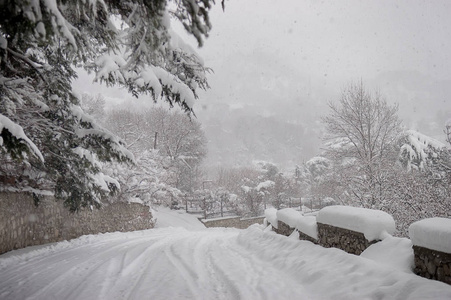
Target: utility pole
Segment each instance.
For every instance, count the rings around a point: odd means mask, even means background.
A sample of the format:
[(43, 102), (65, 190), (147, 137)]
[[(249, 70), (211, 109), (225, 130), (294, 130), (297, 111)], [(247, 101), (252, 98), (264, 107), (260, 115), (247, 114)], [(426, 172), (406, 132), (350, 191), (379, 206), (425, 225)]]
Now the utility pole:
[(157, 147), (157, 140), (158, 132), (155, 132), (154, 143), (154, 151)]

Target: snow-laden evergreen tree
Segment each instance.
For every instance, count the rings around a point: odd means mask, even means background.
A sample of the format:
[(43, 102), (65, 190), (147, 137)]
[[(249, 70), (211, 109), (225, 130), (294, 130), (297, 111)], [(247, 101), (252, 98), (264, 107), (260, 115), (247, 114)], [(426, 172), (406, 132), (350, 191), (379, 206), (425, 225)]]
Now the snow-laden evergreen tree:
[(413, 169), (422, 171), (431, 170), (438, 164), (443, 164), (443, 158), (447, 153), (446, 144), (434, 139), (414, 130), (407, 130), (403, 135), (401, 140), (402, 144), (400, 154), (400, 159), (404, 167), (409, 171)]
[(96, 80), (107, 84), (125, 87), (134, 95), (149, 94), (156, 100), (160, 97), (172, 105), (179, 104), (188, 112), (192, 110), (197, 88), (207, 88), (206, 69), (196, 55), (170, 28), (170, 17), (174, 18), (181, 22), (189, 33), (195, 36), (200, 46), (211, 27), (208, 12), (213, 1), (126, 0), (122, 1), (104, 0), (76, 0), (72, 1), (58, 0), (0, 0), (0, 148), (3, 160), (16, 166), (3, 174), (17, 185), (54, 189), (56, 197), (64, 200), (71, 210), (76, 210), (83, 206), (98, 204), (102, 196), (117, 188), (116, 181), (100, 172), (99, 161), (132, 161), (133, 157), (120, 140), (100, 126), (79, 108), (80, 98), (72, 92), (71, 83), (76, 76), (75, 66), (94, 72)]

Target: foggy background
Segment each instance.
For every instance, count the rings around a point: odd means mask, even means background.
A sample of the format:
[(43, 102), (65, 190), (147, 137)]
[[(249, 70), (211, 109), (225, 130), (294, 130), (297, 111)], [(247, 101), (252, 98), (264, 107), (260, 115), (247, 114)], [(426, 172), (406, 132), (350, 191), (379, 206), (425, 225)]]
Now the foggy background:
[[(444, 141), (444, 124), (451, 116), (451, 76), (450, 72), (451, 38), (451, 1), (311, 1), (231, 0), (225, 2), (225, 13), (218, 4), (210, 14), (213, 29), (203, 48), (195, 49), (203, 59), (206, 66), (215, 71), (209, 77), (210, 90), (199, 92), (200, 98), (193, 108), (207, 135), (209, 152), (205, 164), (211, 167), (249, 164), (254, 160), (266, 160), (277, 164), (282, 168), (289, 169), (320, 153), (322, 131), (321, 116), (328, 113), (327, 102), (339, 99), (343, 87), (352, 82), (362, 82), (371, 90), (379, 90), (391, 104), (398, 103), (400, 116), (406, 128), (415, 130)], [(82, 72), (74, 87), (77, 92), (100, 93), (106, 97), (110, 106), (123, 105), (139, 107), (153, 105), (149, 96), (136, 100), (126, 92), (91, 83), (93, 77)], [(198, 44), (173, 22), (173, 29), (195, 48)]]

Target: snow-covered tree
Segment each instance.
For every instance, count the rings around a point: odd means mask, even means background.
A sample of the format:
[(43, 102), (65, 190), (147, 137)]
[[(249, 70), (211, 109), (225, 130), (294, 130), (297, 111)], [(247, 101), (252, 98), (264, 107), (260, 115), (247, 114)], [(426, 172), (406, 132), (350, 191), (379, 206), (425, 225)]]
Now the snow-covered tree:
[(451, 119), (450, 119), (445, 123), (445, 127), (444, 132), (446, 136), (446, 141), (450, 147), (451, 145)]
[(413, 130), (407, 130), (401, 140), (402, 144), (400, 154), (400, 159), (404, 167), (409, 171), (413, 168), (414, 169), (423, 171), (431, 167), (440, 157), (446, 150), (446, 146), (444, 143)]
[(115, 197), (109, 198), (112, 200), (127, 201), (125, 202), (134, 201), (142, 202), (147, 205), (158, 205), (171, 206), (173, 201), (179, 201), (183, 193), (169, 183), (172, 175), (168, 170), (164, 168), (164, 158), (157, 151), (152, 149), (135, 155), (136, 160), (135, 164), (126, 164), (114, 163), (106, 165), (106, 173), (117, 179), (120, 185), (120, 189)]
[(279, 209), (289, 207), (299, 207), (301, 203), (301, 197), (304, 196), (301, 191), (301, 186), (300, 182), (295, 177), (291, 175), (287, 175), (283, 173), (279, 173), (274, 177), (273, 182), (274, 182), (273, 186), (269, 191), (269, 202), (274, 208)]
[(333, 161), (323, 156), (316, 156), (299, 166), (298, 165), (297, 179), (300, 183), (304, 199), (306, 205), (312, 208), (320, 208), (332, 202), (347, 203), (343, 199), (343, 190), (341, 186), (341, 183), (338, 177), (343, 175), (343, 168), (339, 171), (335, 170)]
[[(395, 218), (398, 230), (397, 235), (406, 236), (409, 225), (418, 220), (434, 216), (447, 217), (451, 216), (451, 156), (449, 150), (445, 148), (443, 143), (412, 130), (407, 130), (396, 143), (399, 156), (390, 160), (391, 164), (385, 166), (379, 179), (383, 185), (383, 196), (372, 207), (385, 211)], [(307, 182), (311, 195), (319, 195), (333, 198), (336, 202), (347, 205), (364, 206), (368, 203), (356, 201), (360, 198), (354, 195), (354, 191), (366, 191), (358, 172), (354, 165), (357, 160), (329, 160), (329, 168), (314, 168), (313, 170), (321, 169), (325, 172), (319, 172), (320, 176), (310, 180), (305, 180), (311, 173), (308, 168), (299, 168), (299, 178)], [(341, 143), (331, 144), (330, 147), (342, 147)], [(310, 164), (319, 160), (313, 159)]]
[(169, 185), (186, 192), (192, 192), (195, 188), (200, 186), (199, 182), (200, 178), (199, 167), (206, 154), (206, 138), (199, 122), (178, 111), (168, 110), (160, 107), (156, 107), (144, 111), (138, 112), (121, 109), (111, 111), (107, 114), (106, 125), (109, 129), (122, 138), (126, 146), (137, 157), (141, 153), (150, 149), (158, 150), (159, 155), (162, 159), (162, 163), (167, 172), (171, 176), (167, 176), (165, 182)]
[(103, 95), (99, 94), (95, 95), (92, 95), (87, 93), (83, 93), (82, 96), (80, 105), (82, 108), (84, 112), (91, 116), (98, 122), (102, 124), (104, 120), (105, 116), (105, 107), (106, 101)]
[(340, 173), (349, 175), (349, 193), (353, 195), (359, 203), (365, 207), (375, 207), (388, 196), (386, 191), (387, 183), (387, 175), (397, 156), (396, 147), (400, 132), (400, 121), (397, 115), (398, 108), (387, 104), (386, 100), (378, 93), (373, 94), (367, 91), (361, 83), (349, 85), (343, 92), (337, 104), (331, 103), (329, 105), (331, 112), (323, 119), (326, 129), (326, 140), (331, 142), (326, 150), (326, 156), (333, 160), (336, 167), (340, 167), (344, 170)]
[[(95, 73), (96, 80), (111, 85), (118, 85), (126, 88), (133, 94), (151, 94), (155, 100), (161, 98), (173, 105), (178, 104), (187, 111), (191, 111), (198, 87), (207, 88), (206, 69), (197, 55), (170, 28), (171, 16), (182, 23), (188, 32), (195, 36), (200, 45), (211, 27), (208, 12), (213, 1), (174, 1), (164, 0), (152, 1), (136, 0), (114, 1), (110, 0), (74, 1), (51, 0), (47, 1), (30, 0), (0, 1), (0, 149), (4, 160), (17, 163), (16, 169), (24, 170), (28, 181), (36, 183), (36, 188), (40, 188), (37, 178), (46, 177), (57, 198), (62, 198), (72, 211), (84, 206), (99, 203), (102, 196), (114, 186), (114, 181), (102, 175), (98, 162), (115, 159), (119, 161), (133, 160), (133, 156), (115, 136), (100, 126), (79, 108), (80, 98), (72, 92), (71, 83), (76, 76), (74, 65)], [(14, 172), (3, 176), (17, 176)]]

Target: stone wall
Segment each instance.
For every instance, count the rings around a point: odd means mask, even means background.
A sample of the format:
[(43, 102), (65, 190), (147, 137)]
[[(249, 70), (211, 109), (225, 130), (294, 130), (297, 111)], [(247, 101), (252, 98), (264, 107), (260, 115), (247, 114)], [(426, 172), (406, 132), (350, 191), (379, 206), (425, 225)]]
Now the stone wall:
[(451, 254), (437, 251), (417, 246), (413, 246), (415, 261), (415, 268), (414, 270), (415, 274), (419, 275), (426, 278), (438, 280), (446, 283), (451, 285)]
[[(279, 220), (278, 221), (278, 229), (277, 229), (273, 227), (273, 231), (279, 234), (287, 236), (291, 235), (295, 229), (291, 227), (285, 223)], [(299, 235), (299, 239), (309, 241), (316, 244), (319, 242), (317, 240), (302, 232), (298, 230)]]
[(299, 238), (300, 240), (304, 240), (309, 241), (315, 244), (318, 244), (318, 240), (315, 239), (306, 234), (302, 233), (304, 232), (299, 231)]
[(216, 227), (229, 227), (241, 229), (245, 229), (247, 228), (253, 224), (257, 223), (259, 224), (263, 224), (264, 217), (260, 217), (241, 219), (241, 217), (237, 216), (233, 217), (229, 217), (213, 219), (201, 220), (203, 223), (207, 228)]
[(237, 228), (241, 229), (245, 229), (254, 224), (263, 224), (265, 217), (261, 216), (262, 217), (256, 217), (250, 218), (240, 219), (240, 222)]
[(99, 209), (85, 209), (75, 213), (70, 213), (61, 202), (57, 202), (51, 197), (42, 197), (39, 205), (35, 207), (32, 194), (20, 193), (0, 193), (0, 254), (14, 249), (71, 239), (83, 235), (119, 231), (130, 231), (148, 229), (154, 226), (149, 207), (134, 203), (117, 203), (106, 205)]
[(327, 248), (332, 247), (338, 248), (347, 252), (347, 253), (359, 255), (367, 248), (378, 241), (369, 242), (365, 237), (363, 233), (353, 231), (320, 223), (317, 223), (318, 229), (318, 243), (322, 246)]
[[(369, 242), (365, 237), (363, 233), (353, 231), (321, 223), (317, 223), (318, 235), (318, 240), (317, 240), (298, 230), (300, 240), (306, 240), (327, 248), (334, 247), (346, 251), (347, 253), (359, 255), (367, 248), (378, 241)], [(277, 230), (273, 225), (273, 231), (279, 234), (287, 236), (291, 235), (295, 229), (278, 219)]]
[(277, 233), (282, 235), (287, 236), (291, 235), (294, 230), (295, 229), (291, 227), (285, 223), (279, 220), (278, 221), (277, 220), (278, 224), (277, 223), (278, 228), (277, 229), (273, 227), (273, 230)]

